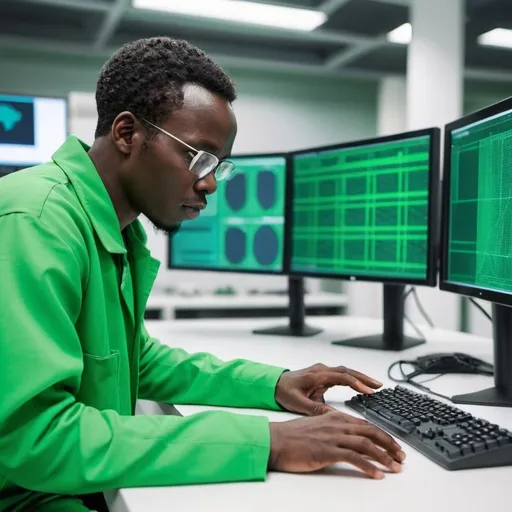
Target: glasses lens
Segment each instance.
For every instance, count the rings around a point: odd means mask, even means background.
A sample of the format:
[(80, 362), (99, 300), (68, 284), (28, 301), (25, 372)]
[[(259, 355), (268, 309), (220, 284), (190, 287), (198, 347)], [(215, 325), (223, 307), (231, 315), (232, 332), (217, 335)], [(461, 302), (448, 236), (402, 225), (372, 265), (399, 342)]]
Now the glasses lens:
[(198, 176), (199, 179), (204, 177), (215, 169), (218, 164), (218, 159), (213, 155), (209, 153), (205, 152), (199, 152), (191, 163), (190, 170), (191, 171)]
[(217, 181), (224, 181), (228, 179), (232, 174), (235, 168), (235, 164), (229, 161), (224, 161), (222, 162), (221, 162), (216, 170), (215, 176)]

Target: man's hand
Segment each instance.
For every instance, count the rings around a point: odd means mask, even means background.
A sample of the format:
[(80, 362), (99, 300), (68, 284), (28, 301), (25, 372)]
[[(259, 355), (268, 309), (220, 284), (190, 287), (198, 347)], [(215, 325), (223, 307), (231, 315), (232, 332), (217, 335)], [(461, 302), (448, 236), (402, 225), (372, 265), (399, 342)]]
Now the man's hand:
[(373, 393), (375, 389), (382, 387), (381, 383), (361, 373), (342, 367), (328, 367), (321, 363), (303, 370), (283, 373), (278, 382), (275, 395), (276, 402), (282, 407), (291, 412), (314, 416), (336, 411), (324, 403), (324, 394), (329, 388), (340, 385), (349, 387), (361, 393)]
[(374, 461), (395, 473), (401, 472), (401, 464), (405, 459), (405, 454), (394, 440), (380, 429), (365, 422), (347, 423), (344, 415), (337, 413), (330, 413), (319, 417), (299, 419), (281, 423), (270, 423), (271, 441), (271, 449), (269, 461), (269, 470), (294, 473), (313, 472), (340, 462), (346, 462), (358, 468), (372, 478), (379, 479), (384, 478), (384, 472), (370, 461)]

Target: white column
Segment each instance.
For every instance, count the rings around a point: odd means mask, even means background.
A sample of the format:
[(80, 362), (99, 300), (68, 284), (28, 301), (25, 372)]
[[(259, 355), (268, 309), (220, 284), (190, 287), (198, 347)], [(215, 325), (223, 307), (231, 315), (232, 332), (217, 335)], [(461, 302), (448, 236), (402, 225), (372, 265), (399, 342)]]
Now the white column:
[[(412, 41), (409, 46), (407, 80), (407, 127), (411, 130), (435, 126), (443, 128), (445, 124), (461, 116), (463, 112), (463, 81), (465, 14), (465, 0), (411, 0), (411, 22), (413, 29)], [(459, 296), (437, 290), (423, 287), (418, 289), (423, 306), (430, 315), (437, 327), (455, 329), (459, 328)], [(421, 322), (419, 313), (414, 305), (408, 309), (414, 321)]]
[(377, 116), (378, 136), (390, 135), (405, 132), (407, 128), (407, 105), (406, 101), (407, 93), (407, 82), (405, 78), (399, 77), (388, 77), (380, 80), (378, 95), (378, 112)]

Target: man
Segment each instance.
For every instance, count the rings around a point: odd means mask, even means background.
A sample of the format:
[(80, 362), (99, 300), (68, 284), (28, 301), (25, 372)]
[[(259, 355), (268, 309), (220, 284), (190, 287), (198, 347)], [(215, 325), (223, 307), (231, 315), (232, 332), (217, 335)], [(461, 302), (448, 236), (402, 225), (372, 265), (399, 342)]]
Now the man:
[[(143, 313), (158, 267), (145, 248), (146, 237), (137, 219), (143, 213), (160, 229), (172, 234), (184, 220), (196, 218), (216, 189), (216, 179), (226, 178), (233, 169), (227, 161), (236, 135), (236, 121), (231, 105), (236, 95), (234, 84), (203, 52), (185, 42), (156, 37), (123, 46), (101, 70), (96, 93), (99, 118), (95, 142), (91, 148), (70, 136), (49, 163), (2, 178), (0, 182), (0, 390), (0, 510), (87, 511), (96, 493), (114, 488), (265, 479), (266, 471), (310, 472), (344, 460), (376, 479), (384, 474), (370, 459), (397, 473), (405, 456), (391, 437), (362, 421), (334, 411), (322, 400), (327, 388), (345, 384), (360, 392), (370, 392), (381, 384), (352, 370), (319, 365), (297, 372), (244, 361), (222, 362), (207, 354), (192, 355), (160, 344), (148, 335), (143, 325)], [(267, 418), (212, 412), (190, 417), (133, 416), (137, 397), (177, 404), (187, 403), (287, 410), (314, 417), (269, 425)]]

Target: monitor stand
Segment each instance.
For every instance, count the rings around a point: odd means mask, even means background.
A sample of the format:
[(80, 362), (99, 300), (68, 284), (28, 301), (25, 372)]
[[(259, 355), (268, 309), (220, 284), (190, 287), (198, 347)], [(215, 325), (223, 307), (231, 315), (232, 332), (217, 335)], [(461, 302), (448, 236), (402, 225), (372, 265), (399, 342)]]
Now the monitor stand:
[(263, 335), (302, 337), (309, 337), (321, 333), (322, 329), (313, 328), (305, 324), (304, 286), (304, 279), (297, 277), (288, 277), (288, 283), (289, 305), (289, 324), (284, 326), (276, 326), (278, 327), (252, 331), (254, 334)]
[(405, 336), (403, 330), (405, 307), (405, 285), (399, 285), (383, 284), (383, 293), (384, 325), (382, 334), (362, 337), (332, 342), (337, 345), (368, 349), (388, 351), (401, 351), (415, 347), (424, 344), (425, 341), (416, 338)]
[(512, 308), (496, 304), (492, 304), (494, 354), (494, 373), (495, 387), (478, 392), (463, 395), (459, 395), (452, 397), (452, 401), (457, 404), (463, 404), (489, 406), (512, 407)]

